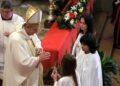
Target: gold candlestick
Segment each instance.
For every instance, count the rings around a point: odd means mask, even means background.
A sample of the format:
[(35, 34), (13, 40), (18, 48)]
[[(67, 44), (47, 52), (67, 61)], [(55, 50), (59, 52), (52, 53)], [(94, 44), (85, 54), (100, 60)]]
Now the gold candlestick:
[(55, 20), (56, 16), (54, 15), (55, 7), (55, 3), (54, 5), (55, 0), (49, 0), (49, 5), (48, 10), (49, 8), (49, 13), (47, 19), (46, 21), (45, 19), (44, 26), (46, 28), (50, 28), (53, 23)]
[(49, 6), (49, 10), (48, 21), (54, 21), (55, 19), (55, 15), (54, 17), (53, 13), (55, 9), (54, 0), (49, 0), (50, 4)]

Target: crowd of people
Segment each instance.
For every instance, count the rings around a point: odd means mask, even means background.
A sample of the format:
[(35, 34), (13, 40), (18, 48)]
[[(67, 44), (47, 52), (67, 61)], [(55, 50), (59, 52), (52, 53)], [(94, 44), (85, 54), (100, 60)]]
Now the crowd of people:
[[(39, 22), (38, 19), (33, 21), (33, 19), (37, 19), (34, 17), (40, 14), (37, 12), (35, 13), (25, 22), (23, 18), (13, 12), (13, 7), (11, 2), (9, 1), (2, 1), (1, 5), (0, 18), (0, 81), (3, 82), (0, 86), (44, 86), (43, 79), (43, 70), (42, 66), (41, 61), (49, 58), (51, 54), (43, 49), (40, 41), (36, 34), (39, 26)], [(72, 52), (73, 53), (64, 55), (64, 56), (61, 63), (61, 74), (54, 70), (53, 71), (51, 75), (51, 78), (52, 76), (54, 82), (54, 86), (103, 86), (102, 73), (102, 71), (100, 57), (98, 54), (96, 41), (93, 34), (93, 20), (92, 16), (88, 13), (87, 13), (82, 16), (81, 15), (80, 22), (81, 26), (76, 40), (73, 46)]]

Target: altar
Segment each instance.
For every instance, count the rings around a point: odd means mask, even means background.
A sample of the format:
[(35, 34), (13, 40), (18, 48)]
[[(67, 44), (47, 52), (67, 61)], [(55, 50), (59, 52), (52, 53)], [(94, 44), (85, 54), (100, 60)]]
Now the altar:
[(80, 23), (78, 22), (75, 28), (71, 30), (67, 30), (63, 29), (62, 30), (58, 28), (57, 23), (56, 21), (52, 26), (48, 32), (45, 36), (43, 40), (42, 41), (42, 45), (44, 50), (49, 52), (51, 53), (51, 57), (47, 60), (42, 61), (43, 66), (44, 70), (44, 73), (46, 73), (49, 68), (53, 67), (56, 63), (60, 63), (63, 57), (66, 53), (70, 53), (72, 48), (73, 42), (75, 41), (77, 34), (77, 33), (80, 28)]
[[(67, 28), (69, 29), (60, 29), (58, 26), (58, 25), (57, 21), (55, 21), (48, 32), (46, 34), (42, 41), (42, 45), (44, 50), (50, 52), (51, 54), (50, 58), (46, 60), (42, 61), (44, 72), (45, 73), (46, 73), (50, 70), (49, 69), (55, 66), (55, 64), (60, 63), (63, 57), (66, 53), (70, 54), (72, 49), (73, 44), (76, 38), (78, 32), (80, 28), (80, 23), (78, 20), (76, 25), (75, 28), (71, 29)], [(93, 3), (93, 0), (90, 0), (91, 2), (88, 3), (87, 8), (88, 12), (90, 12), (91, 8), (91, 7)], [(68, 3), (69, 5), (69, 2)]]

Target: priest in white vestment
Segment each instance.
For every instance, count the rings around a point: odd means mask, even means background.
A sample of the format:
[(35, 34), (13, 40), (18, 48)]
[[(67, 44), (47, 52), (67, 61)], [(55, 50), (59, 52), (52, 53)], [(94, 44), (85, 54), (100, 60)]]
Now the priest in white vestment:
[(47, 59), (50, 55), (50, 53), (49, 52), (41, 51), (36, 51), (36, 47), (33, 41), (35, 40), (31, 40), (31, 35), (33, 35), (37, 32), (38, 28), (38, 21), (33, 19), (39, 14), (36, 12), (24, 25), (22, 30), (17, 32), (14, 32), (10, 35), (8, 44), (5, 55), (4, 76), (3, 82), (3, 86), (38, 86), (39, 83), (40, 85), (39, 78), (43, 78), (43, 77), (39, 75), (42, 73), (40, 73), (42, 69), (41, 68), (41, 60)]
[(96, 44), (94, 39), (92, 35), (93, 34), (87, 34), (83, 36), (82, 36), (80, 40), (82, 48), (84, 52), (85, 53), (81, 53), (76, 57), (77, 61), (77, 68), (76, 70), (80, 75), (81, 86), (103, 86), (102, 74), (102, 70), (101, 65), (100, 57), (96, 49)]
[(14, 13), (13, 14), (13, 9), (12, 4), (8, 1), (3, 1), (1, 4), (0, 19), (0, 79), (3, 79), (3, 75), (4, 63), (4, 57), (6, 46), (8, 42), (9, 35), (13, 32), (20, 29), (21, 28), (24, 21), (23, 18), (18, 15)]

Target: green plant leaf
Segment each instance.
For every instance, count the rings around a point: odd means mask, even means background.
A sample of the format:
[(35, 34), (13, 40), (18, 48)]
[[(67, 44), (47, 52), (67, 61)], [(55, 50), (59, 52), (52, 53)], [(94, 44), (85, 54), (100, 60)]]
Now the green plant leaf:
[(111, 73), (116, 74), (119, 72), (120, 68), (119, 67), (112, 58), (112, 57), (105, 56), (105, 55), (103, 51), (98, 51), (99, 55), (100, 55), (102, 68), (103, 78), (103, 86), (112, 86)]

